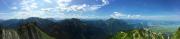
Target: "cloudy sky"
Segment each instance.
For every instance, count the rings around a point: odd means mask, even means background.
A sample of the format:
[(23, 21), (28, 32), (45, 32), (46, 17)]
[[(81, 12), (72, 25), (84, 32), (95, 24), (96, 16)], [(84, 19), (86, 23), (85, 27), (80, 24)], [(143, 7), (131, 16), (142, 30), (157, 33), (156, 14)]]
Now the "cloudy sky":
[(126, 19), (137, 19), (154, 20), (167, 20), (180, 21), (180, 0), (0, 0), (0, 19), (25, 19), (31, 17), (49, 18), (61, 19), (66, 18), (75, 18), (92, 19), (105, 19), (109, 18)]

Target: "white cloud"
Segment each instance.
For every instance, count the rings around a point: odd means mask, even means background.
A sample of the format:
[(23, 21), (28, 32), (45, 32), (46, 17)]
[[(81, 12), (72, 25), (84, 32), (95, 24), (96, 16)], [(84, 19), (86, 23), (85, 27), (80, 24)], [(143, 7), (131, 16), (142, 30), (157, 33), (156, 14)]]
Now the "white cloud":
[(103, 4), (100, 6), (103, 6), (109, 4), (109, 1), (107, 0), (102, 0)]
[(48, 13), (54, 8), (41, 8), (40, 11), (43, 11), (44, 13)]
[[(48, 3), (49, 2), (53, 2), (53, 4), (51, 5), (56, 6), (51, 8), (56, 9), (62, 12), (73, 11), (77, 12), (88, 11), (93, 11), (98, 9), (104, 6), (109, 4), (109, 1), (108, 0), (104, 0), (98, 1), (103, 3), (99, 4), (94, 4), (92, 5), (84, 3), (80, 4), (75, 5), (77, 4), (71, 4), (74, 2), (78, 2), (74, 0), (52, 0), (54, 1), (50, 0), (52, 1), (48, 0), (43, 0)], [(36, 5), (37, 7), (37, 4), (33, 4)], [(86, 1), (81, 1), (84, 2)], [(78, 0), (80, 1), (82, 0)], [(93, 0), (95, 1), (97, 0)], [(31, 5), (33, 5), (32, 3)], [(46, 5), (46, 4), (45, 3), (45, 5)]]
[(48, 3), (52, 3), (52, 1), (50, 0), (44, 0), (44, 2)]
[(34, 1), (36, 0), (22, 0), (20, 3), (20, 9), (26, 11), (32, 11), (37, 8), (38, 8), (38, 4)]
[(62, 1), (58, 1), (56, 2), (60, 5), (57, 7), (60, 7), (60, 10), (63, 11), (81, 11), (79, 12), (84, 11), (93, 11), (98, 9), (104, 6), (109, 4), (109, 1), (105, 0), (103, 0), (99, 1), (103, 3), (101, 4), (90, 5), (83, 3), (85, 4), (75, 5), (70, 5), (69, 3), (73, 2), (71, 1), (73, 0), (65, 0), (67, 1), (60, 0)]
[(118, 12), (113, 12), (110, 16), (110, 17), (120, 19), (136, 19), (149, 20), (160, 20), (173, 21), (179, 21), (180, 19), (180, 15), (144, 15), (132, 14), (134, 15), (130, 14), (126, 14)]
[(38, 8), (37, 3), (33, 2), (35, 3), (31, 3), (30, 6), (32, 8)]
[(0, 11), (0, 19), (4, 19), (2, 20), (6, 19), (10, 19), (8, 18), (11, 17), (11, 14), (7, 13), (1, 13)]
[(43, 14), (41, 13), (36, 13), (24, 11), (18, 11), (20, 12), (16, 12), (11, 18), (22, 19), (24, 19), (30, 17), (39, 17)]
[(47, 18), (58, 18), (56, 19), (61, 18), (65, 18), (66, 15), (63, 13), (44, 13), (44, 11), (36, 11), (32, 12), (24, 11), (20, 11), (12, 13), (15, 14), (11, 16), (10, 19), (25, 19), (30, 17), (34, 17)]
[(178, 15), (153, 15), (149, 16), (140, 16), (142, 17), (138, 19), (150, 20), (161, 20), (172, 21), (176, 21), (180, 20), (180, 16)]
[(125, 14), (118, 12), (113, 12), (110, 16), (114, 18), (121, 18), (125, 19), (123, 18), (128, 19), (136, 19), (141, 17), (141, 15), (135, 15)]
[[(30, 17), (34, 17), (49, 18), (86, 18), (89, 16), (81, 15), (82, 13), (80, 12), (92, 11), (97, 10), (102, 7), (109, 4), (109, 1), (108, 0), (104, 0), (98, 1), (103, 3), (99, 4), (95, 4), (91, 5), (86, 3), (78, 4), (72, 4), (72, 3), (77, 1), (69, 0), (21, 0), (19, 4), (18, 2), (15, 6), (16, 7), (12, 7), (13, 10), (18, 9), (18, 10), (14, 12), (10, 12), (14, 14), (9, 18), (13, 18), (24, 19)], [(72, 14), (67, 14), (65, 13), (70, 13)], [(72, 11), (74, 14), (71, 13)], [(86, 1), (81, 1), (84, 2)], [(97, 0), (93, 0), (95, 1)]]
[(15, 7), (10, 8), (13, 10), (17, 10), (19, 8)]

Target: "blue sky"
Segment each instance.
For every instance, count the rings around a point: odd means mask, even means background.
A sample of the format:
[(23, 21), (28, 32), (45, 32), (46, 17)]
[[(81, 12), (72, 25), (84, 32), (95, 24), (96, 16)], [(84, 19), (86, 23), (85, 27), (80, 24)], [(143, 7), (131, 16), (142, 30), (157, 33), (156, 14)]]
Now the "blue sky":
[(25, 19), (31, 17), (49, 18), (61, 19), (64, 18), (82, 18), (86, 19), (87, 18), (91, 19), (92, 18), (98, 19), (96, 18), (104, 19), (109, 18), (126, 19), (136, 19), (153, 20), (167, 20), (180, 21), (180, 0), (0, 0), (0, 19)]

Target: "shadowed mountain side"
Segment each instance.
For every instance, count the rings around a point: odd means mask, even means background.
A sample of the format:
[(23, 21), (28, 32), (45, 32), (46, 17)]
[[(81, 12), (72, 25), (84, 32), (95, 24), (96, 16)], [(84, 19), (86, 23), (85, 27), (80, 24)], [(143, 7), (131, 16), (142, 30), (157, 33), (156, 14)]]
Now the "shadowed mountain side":
[(2, 25), (0, 23), (0, 38), (2, 38)]
[(36, 22), (29, 22), (29, 23), (21, 25), (18, 29), (19, 30), (17, 30), (19, 34), (21, 39), (54, 39), (54, 38), (48, 35), (46, 35), (48, 34), (44, 32), (37, 26)]
[(81, 21), (80, 19), (73, 18), (71, 19), (62, 20), (62, 21), (57, 23), (57, 24), (53, 26), (49, 26), (52, 30), (51, 29), (50, 34), (58, 39), (106, 39), (104, 38), (108, 36), (104, 31), (103, 29), (96, 27), (87, 25), (86, 23)]
[[(3, 29), (11, 29), (10, 32), (13, 31), (17, 32), (17, 36), (18, 35), (20, 39), (107, 39), (111, 37), (113, 35), (117, 33), (115, 32), (121, 32), (121, 31), (125, 32), (130, 30), (137, 29), (143, 29), (145, 27), (140, 27), (145, 25), (139, 25), (137, 22), (137, 25), (136, 24), (133, 24), (133, 25), (124, 20), (111, 18), (112, 19), (104, 20), (83, 20), (74, 18), (70, 19), (58, 20), (45, 19), (33, 17), (32, 18), (24, 19), (19, 19), (19, 20), (17, 19), (2, 21), (2, 23), (1, 23), (3, 27)], [(8, 28), (10, 27), (7, 26), (14, 26), (12, 27)], [(137, 26), (138, 25), (138, 28), (137, 27)], [(3, 23), (4, 22), (6, 23)]]

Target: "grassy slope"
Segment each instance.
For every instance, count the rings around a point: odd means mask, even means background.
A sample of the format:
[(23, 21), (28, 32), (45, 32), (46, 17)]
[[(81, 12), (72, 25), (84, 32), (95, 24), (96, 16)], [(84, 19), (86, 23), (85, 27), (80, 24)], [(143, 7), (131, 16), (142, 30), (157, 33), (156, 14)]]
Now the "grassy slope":
[(123, 32), (116, 32), (118, 33), (111, 38), (112, 39), (164, 39), (163, 35), (161, 34), (163, 33), (156, 33), (148, 31), (142, 30), (131, 30), (133, 31)]
[(35, 28), (39, 33), (41, 35), (41, 39), (56, 39), (52, 37), (48, 35), (46, 35), (48, 34), (44, 32), (39, 29), (40, 28), (35, 27)]

